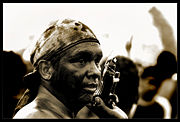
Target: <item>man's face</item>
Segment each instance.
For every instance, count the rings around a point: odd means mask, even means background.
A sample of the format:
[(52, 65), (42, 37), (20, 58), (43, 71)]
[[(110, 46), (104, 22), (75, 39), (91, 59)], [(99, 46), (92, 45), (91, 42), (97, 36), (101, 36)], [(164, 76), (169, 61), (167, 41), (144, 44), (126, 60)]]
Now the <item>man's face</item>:
[(155, 94), (157, 90), (157, 87), (152, 83), (156, 82), (154, 78), (155, 77), (150, 77), (150, 76), (146, 78), (140, 78), (139, 90), (139, 94), (141, 98), (142, 97), (144, 100), (148, 101), (151, 101)]
[(76, 45), (65, 52), (66, 54), (61, 58), (59, 62), (59, 66), (56, 69), (56, 79), (52, 84), (56, 91), (62, 94), (63, 94), (66, 99), (71, 99), (79, 101), (83, 103), (87, 103), (91, 101), (94, 93), (97, 88), (98, 81), (99, 83), (100, 81), (100, 77), (101, 73), (99, 63), (102, 57), (102, 51), (100, 48), (98, 43), (92, 42), (87, 42)]

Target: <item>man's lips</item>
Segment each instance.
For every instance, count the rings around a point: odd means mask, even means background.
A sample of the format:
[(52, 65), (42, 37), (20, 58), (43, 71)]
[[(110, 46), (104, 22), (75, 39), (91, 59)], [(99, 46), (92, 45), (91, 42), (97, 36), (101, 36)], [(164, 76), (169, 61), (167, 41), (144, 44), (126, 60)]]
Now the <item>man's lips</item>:
[(92, 88), (86, 87), (82, 89), (90, 93), (94, 93), (96, 90), (96, 88)]
[(83, 91), (84, 90), (89, 93), (94, 93), (95, 92), (97, 88), (97, 84), (95, 83), (91, 83), (93, 84), (87, 84), (83, 87)]

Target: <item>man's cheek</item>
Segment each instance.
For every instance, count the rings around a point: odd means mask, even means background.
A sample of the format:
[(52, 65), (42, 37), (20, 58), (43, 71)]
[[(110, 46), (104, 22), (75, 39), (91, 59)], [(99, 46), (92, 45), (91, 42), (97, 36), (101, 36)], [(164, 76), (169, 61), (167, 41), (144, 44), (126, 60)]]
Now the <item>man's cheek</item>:
[(64, 78), (63, 82), (64, 80), (64, 84), (67, 84), (65, 85), (73, 91), (71, 92), (75, 92), (73, 93), (78, 94), (82, 88), (83, 76), (78, 73), (75, 71), (71, 71), (67, 72), (67, 73), (63, 75), (63, 80)]
[(78, 70), (75, 71), (70, 74), (73, 74), (73, 76), (72, 76), (75, 81), (76, 87), (77, 85), (80, 89), (81, 88), (84, 82), (83, 82), (85, 77), (85, 73), (82, 71), (78, 71), (80, 70), (76, 71)]

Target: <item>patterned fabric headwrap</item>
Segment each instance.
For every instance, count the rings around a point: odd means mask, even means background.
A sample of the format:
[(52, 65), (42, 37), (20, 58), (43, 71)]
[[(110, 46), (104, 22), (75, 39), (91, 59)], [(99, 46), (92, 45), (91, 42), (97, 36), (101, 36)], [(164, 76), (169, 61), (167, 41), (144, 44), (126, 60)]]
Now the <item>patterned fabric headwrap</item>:
[(31, 54), (30, 60), (34, 67), (37, 67), (38, 62), (41, 60), (48, 60), (52, 58), (56, 55), (60, 54), (66, 50), (78, 44), (86, 42), (95, 42), (100, 44), (93, 32), (91, 31), (89, 27), (88, 27), (82, 23), (81, 22), (69, 19), (66, 19), (61, 22), (58, 20), (51, 24), (43, 33), (37, 42)]

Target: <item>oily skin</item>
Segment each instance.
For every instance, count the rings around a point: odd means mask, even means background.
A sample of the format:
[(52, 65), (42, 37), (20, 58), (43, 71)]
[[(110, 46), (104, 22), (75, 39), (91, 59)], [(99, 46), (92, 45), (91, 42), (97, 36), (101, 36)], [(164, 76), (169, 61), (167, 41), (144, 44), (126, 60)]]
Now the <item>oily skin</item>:
[(99, 63), (102, 57), (102, 51), (99, 44), (94, 42), (86, 42), (77, 45), (71, 48), (66, 51), (64, 56), (60, 59), (58, 64), (56, 68), (55, 66), (54, 79), (50, 84), (53, 89), (54, 93), (57, 97), (61, 101), (70, 109), (76, 113), (85, 105), (91, 102), (92, 100), (93, 95), (94, 91), (90, 91), (83, 89), (86, 87), (97, 88), (98, 81), (99, 83), (100, 81), (101, 70), (99, 64)]

